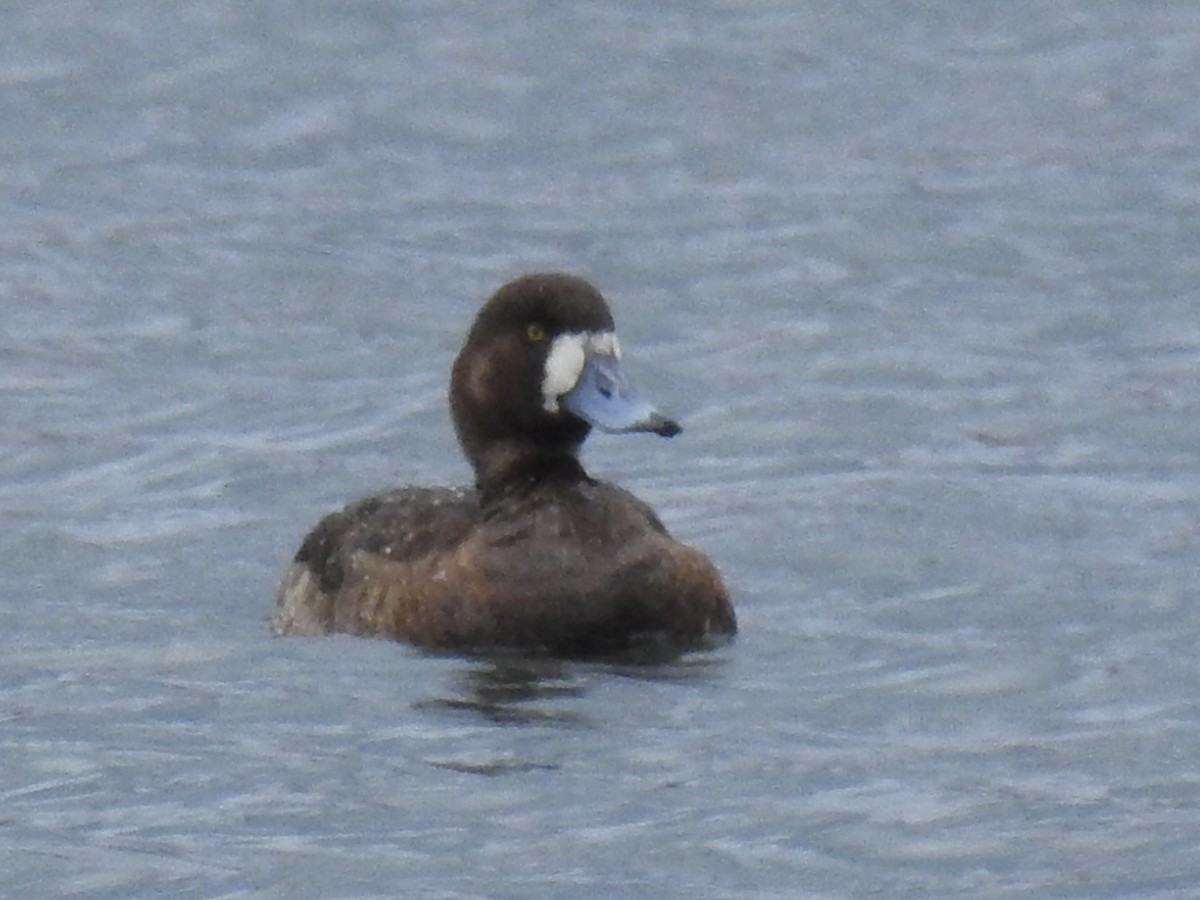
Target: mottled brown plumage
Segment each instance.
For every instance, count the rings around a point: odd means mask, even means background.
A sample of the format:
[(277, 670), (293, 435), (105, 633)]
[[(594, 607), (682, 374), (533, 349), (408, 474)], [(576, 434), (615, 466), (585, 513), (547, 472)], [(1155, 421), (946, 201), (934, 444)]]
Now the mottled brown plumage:
[[(460, 442), (476, 471), (476, 489), (402, 488), (366, 498), (324, 518), (305, 539), (281, 582), (272, 626), (280, 633), (317, 634), (335, 632), (392, 637), (435, 649), (472, 651), (502, 648), (575, 656), (620, 652), (646, 642), (681, 650), (705, 646), (735, 633), (736, 623), (729, 597), (714, 567), (702, 553), (671, 538), (649, 506), (621, 488), (588, 478), (576, 456), (591, 426), (565, 406), (547, 410), (544, 391), (555, 336), (612, 332), (612, 319), (602, 297), (588, 283), (568, 275), (534, 275), (507, 284), (484, 305), (452, 370), (451, 405)], [(672, 435), (679, 427), (655, 413), (629, 427)]]

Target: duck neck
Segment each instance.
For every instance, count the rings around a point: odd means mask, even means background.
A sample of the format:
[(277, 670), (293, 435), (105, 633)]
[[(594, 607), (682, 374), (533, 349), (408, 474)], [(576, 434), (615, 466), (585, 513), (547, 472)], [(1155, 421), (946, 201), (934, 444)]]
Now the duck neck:
[(495, 498), (514, 493), (524, 493), (550, 481), (569, 484), (591, 481), (579, 461), (575, 449), (554, 448), (532, 445), (496, 444), (475, 460), (476, 486), (486, 503)]

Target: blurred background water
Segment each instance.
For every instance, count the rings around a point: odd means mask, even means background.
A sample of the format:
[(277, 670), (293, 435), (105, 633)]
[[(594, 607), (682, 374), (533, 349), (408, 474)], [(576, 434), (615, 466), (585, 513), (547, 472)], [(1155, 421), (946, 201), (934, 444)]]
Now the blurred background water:
[[(11, 0), (0, 9), (0, 516), (0, 894), (15, 897), (759, 897), (1186, 898), (1200, 891), (1200, 683), (1196, 589), (1200, 576), (1200, 103), (1200, 7), (1193, 3), (888, 0), (881, 2), (428, 2)], [(435, 658), (385, 641), (272, 639), (266, 627), (276, 577), (317, 516), (383, 485), (466, 481), (443, 400), (449, 364), (478, 302), (511, 275), (551, 266), (585, 274), (611, 297), (634, 377), (686, 423), (680, 439), (593, 438), (587, 464), (651, 501), (675, 533), (712, 555), (736, 596), (743, 634), (733, 646), (656, 669)]]

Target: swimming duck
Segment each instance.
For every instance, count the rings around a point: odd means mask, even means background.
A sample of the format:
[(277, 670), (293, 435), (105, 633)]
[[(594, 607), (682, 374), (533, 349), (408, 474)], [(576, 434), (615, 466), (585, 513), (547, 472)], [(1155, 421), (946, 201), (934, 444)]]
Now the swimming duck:
[(475, 472), (474, 488), (402, 487), (367, 497), (323, 518), (303, 541), (280, 583), (272, 624), (275, 632), (308, 635), (336, 632), (390, 637), (435, 650), (474, 652), (506, 649), (563, 656), (619, 654), (643, 644), (683, 650), (712, 646), (736, 633), (735, 612), (718, 572), (703, 553), (674, 539), (648, 505), (617, 485), (591, 478), (579, 462), (579, 449), (593, 426), (608, 432), (647, 432), (670, 438), (682, 428), (639, 397), (621, 370), (621, 351), (609, 306), (598, 290), (582, 278), (555, 272), (522, 276), (502, 286), (481, 308), (452, 367), (449, 400), (458, 441)]

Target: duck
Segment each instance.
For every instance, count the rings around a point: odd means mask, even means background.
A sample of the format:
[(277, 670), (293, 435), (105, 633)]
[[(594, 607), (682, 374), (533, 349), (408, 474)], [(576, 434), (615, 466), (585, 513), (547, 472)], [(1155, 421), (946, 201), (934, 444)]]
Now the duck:
[(610, 306), (598, 289), (578, 275), (538, 271), (508, 281), (481, 305), (450, 371), (449, 404), (457, 440), (475, 475), (469, 487), (398, 487), (368, 496), (322, 518), (303, 540), (279, 583), (271, 624), (275, 634), (318, 635), (338, 633), (395, 639), (430, 651), (471, 654), (505, 652), (562, 657), (597, 657), (650, 647), (676, 654), (723, 645), (738, 632), (735, 611), (721, 575), (703, 552), (674, 538), (650, 506), (619, 485), (591, 477), (580, 463), (580, 449), (593, 428), (615, 434), (644, 433), (670, 438), (682, 427), (640, 396), (625, 373)]

